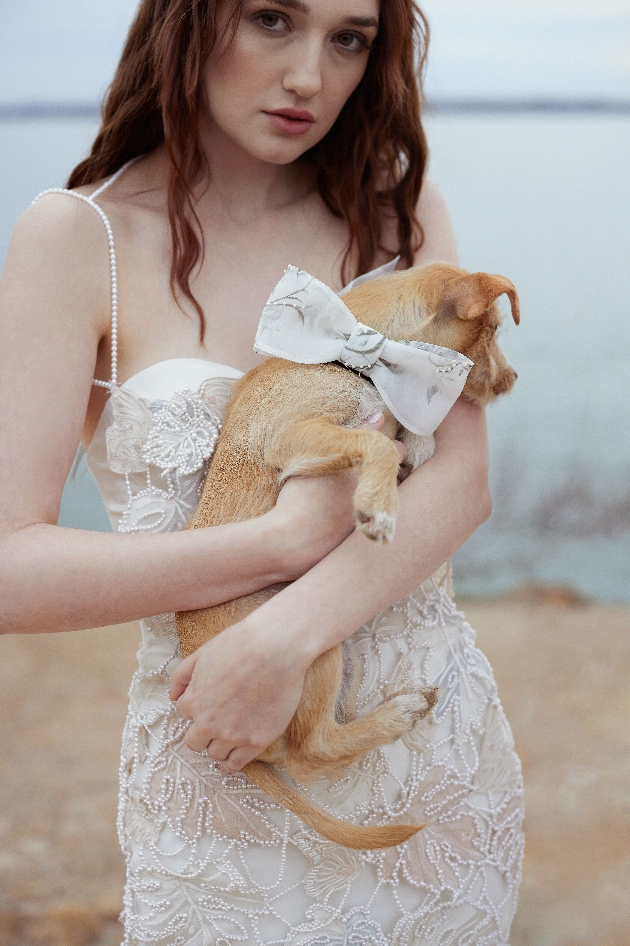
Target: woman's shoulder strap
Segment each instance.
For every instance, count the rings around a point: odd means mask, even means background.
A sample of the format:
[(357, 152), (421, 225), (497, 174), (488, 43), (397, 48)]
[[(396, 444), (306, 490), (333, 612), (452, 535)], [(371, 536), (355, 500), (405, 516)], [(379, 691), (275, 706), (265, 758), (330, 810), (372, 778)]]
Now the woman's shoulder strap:
[(40, 193), (34, 200), (31, 206), (44, 196), (50, 194), (64, 194), (84, 203), (93, 209), (99, 216), (105, 228), (108, 243), (111, 285), (111, 375), (109, 383), (95, 379), (93, 383), (111, 390), (116, 386), (118, 373), (118, 284), (116, 254), (113, 232), (109, 219), (101, 207), (95, 200), (122, 175), (128, 167), (138, 159), (134, 158), (123, 166), (91, 195), (87, 196), (72, 190), (61, 188), (49, 188)]

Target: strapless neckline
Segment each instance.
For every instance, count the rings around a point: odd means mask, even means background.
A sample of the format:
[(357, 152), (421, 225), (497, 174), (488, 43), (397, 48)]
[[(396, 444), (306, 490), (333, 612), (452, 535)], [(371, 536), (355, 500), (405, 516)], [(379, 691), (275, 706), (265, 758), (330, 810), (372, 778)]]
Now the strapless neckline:
[(193, 391), (197, 390), (204, 381), (211, 377), (222, 377), (236, 380), (243, 376), (243, 372), (231, 366), (215, 362), (207, 359), (191, 357), (164, 359), (137, 372), (124, 381), (121, 386), (138, 396), (143, 397), (150, 401), (168, 399), (183, 386)]

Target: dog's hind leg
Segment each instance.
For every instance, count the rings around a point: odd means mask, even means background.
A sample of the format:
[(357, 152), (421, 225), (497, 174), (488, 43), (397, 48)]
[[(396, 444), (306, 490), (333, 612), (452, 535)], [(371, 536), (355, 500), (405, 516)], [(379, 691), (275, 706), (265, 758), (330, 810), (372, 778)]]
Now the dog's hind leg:
[[(282, 760), (285, 767), (297, 781), (307, 782), (319, 777), (335, 778), (342, 775), (347, 766), (380, 745), (393, 742), (412, 729), (418, 721), (426, 717), (437, 700), (437, 690), (433, 688), (397, 695), (349, 722), (341, 723), (335, 718), (335, 702), (341, 679), (342, 655), (340, 647), (335, 647), (318, 657), (306, 675), (302, 700), (287, 730), (286, 752)], [(267, 761), (275, 761), (270, 753), (260, 757)]]
[(394, 531), (397, 506), (397, 475), (400, 461), (397, 449), (390, 440), (379, 432), (344, 428), (323, 417), (296, 422), (275, 436), (266, 452), (265, 460), (280, 471), (282, 480), (294, 475), (313, 476), (328, 475), (352, 468), (357, 472), (358, 481), (353, 500), (358, 527), (370, 538), (377, 541), (391, 541)]
[(436, 688), (427, 688), (419, 692), (400, 694), (380, 704), (374, 709), (349, 723), (341, 724), (329, 719), (322, 720), (322, 724), (313, 730), (299, 752), (290, 747), (283, 761), (285, 767), (297, 781), (308, 782), (320, 777), (335, 779), (341, 777), (348, 766), (376, 748), (394, 742), (406, 733), (411, 731), (418, 722), (426, 717), (437, 700)]

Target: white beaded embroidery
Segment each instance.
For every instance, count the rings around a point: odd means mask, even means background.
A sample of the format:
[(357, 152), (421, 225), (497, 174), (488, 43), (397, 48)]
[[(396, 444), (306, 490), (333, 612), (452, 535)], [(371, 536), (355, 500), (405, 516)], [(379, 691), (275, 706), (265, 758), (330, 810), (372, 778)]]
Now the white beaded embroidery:
[(204, 461), (210, 458), (214, 450), (219, 434), (221, 426), (219, 417), (210, 411), (199, 394), (194, 395), (190, 390), (186, 389), (174, 396), (156, 410), (152, 425), (144, 444), (142, 456), (147, 465), (153, 465), (164, 470), (177, 468), (181, 475), (188, 475), (200, 469)]
[(114, 388), (111, 400), (113, 421), (106, 433), (108, 461), (112, 470), (125, 475), (127, 502), (118, 524), (118, 531), (126, 533), (170, 531), (183, 528), (196, 507), (209, 462), (221, 430), (220, 418), (229, 398), (234, 380), (222, 378), (212, 378), (205, 382), (196, 394), (187, 389), (177, 392), (170, 400), (149, 402), (120, 387)]
[(145, 621), (145, 641), (132, 687), (123, 751), (119, 831), (130, 869), (125, 902), (126, 946), (198, 946), (245, 943), (290, 946), (432, 946), (436, 943), (505, 946), (516, 903), (522, 853), (522, 790), (520, 770), (487, 661), (474, 645), (474, 634), (444, 589), (449, 576), (442, 574), (440, 582), (432, 579), (400, 603), (367, 623), (346, 643), (350, 660), (362, 668), (357, 707), (361, 714), (386, 697), (398, 680), (415, 686), (440, 683), (446, 691), (431, 722), (416, 728), (403, 740), (370, 753), (335, 783), (321, 781), (303, 790), (321, 806), (353, 822), (380, 823), (400, 818), (429, 823), (426, 829), (401, 848), (355, 853), (323, 840), (240, 776), (223, 779), (212, 762), (184, 748), (181, 739), (189, 723), (178, 718), (165, 696), (177, 657), (173, 643), (174, 615)]

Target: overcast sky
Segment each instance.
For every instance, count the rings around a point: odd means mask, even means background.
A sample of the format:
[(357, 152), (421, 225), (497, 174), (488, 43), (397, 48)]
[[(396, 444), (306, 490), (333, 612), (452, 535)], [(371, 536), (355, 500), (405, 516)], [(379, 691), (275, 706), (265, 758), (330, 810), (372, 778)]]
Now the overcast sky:
[[(426, 0), (424, 6), (432, 28), (433, 37), (427, 88), (429, 96), (600, 96), (630, 98), (630, 0), (431, 0)], [(0, 0), (0, 102), (51, 101), (91, 102), (99, 99), (108, 84), (136, 5), (134, 0)]]

